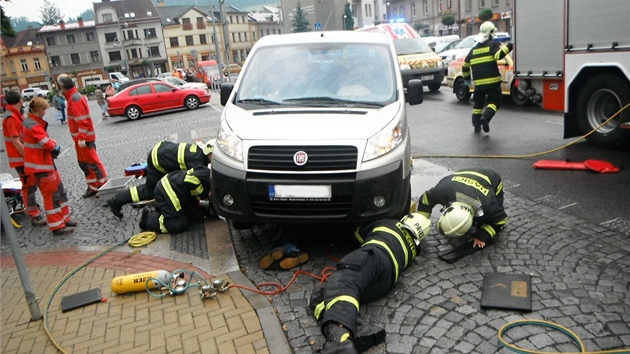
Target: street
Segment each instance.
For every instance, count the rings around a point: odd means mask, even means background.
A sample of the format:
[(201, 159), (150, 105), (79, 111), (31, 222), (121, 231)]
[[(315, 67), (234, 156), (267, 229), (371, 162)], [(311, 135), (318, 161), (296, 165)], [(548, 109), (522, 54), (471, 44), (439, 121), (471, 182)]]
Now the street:
[[(583, 171), (536, 171), (530, 166), (538, 159), (572, 160), (601, 159), (622, 166), (630, 166), (629, 152), (596, 149), (580, 143), (548, 155), (513, 159), (480, 157), (475, 155), (523, 155), (549, 150), (567, 143), (562, 137), (562, 115), (543, 112), (535, 107), (518, 108), (506, 103), (492, 122), (490, 134), (473, 134), (470, 122), (471, 103), (459, 103), (446, 86), (436, 93), (425, 92), (424, 104), (408, 108), (414, 159), (412, 195), (414, 199), (449, 171), (469, 166), (488, 167), (503, 175), (506, 211), (511, 218), (494, 245), (451, 264), (441, 261), (437, 255), (453, 246), (433, 228), (419, 254), (387, 297), (360, 307), (362, 319), (387, 329), (386, 341), (366, 353), (508, 353), (497, 345), (497, 331), (504, 323), (532, 317), (560, 323), (578, 334), (590, 351), (630, 347), (630, 199), (628, 169), (606, 175)], [(210, 104), (195, 110), (160, 114), (132, 121), (118, 116), (102, 121), (95, 101), (89, 101), (97, 133), (97, 147), (110, 178), (122, 177), (125, 168), (135, 162), (143, 162), (150, 148), (160, 139), (172, 139), (182, 142), (214, 137), (221, 110), (216, 92)], [(20, 246), (29, 251), (74, 247), (110, 246), (138, 233), (139, 209), (125, 208), (123, 220), (116, 219), (101, 200), (80, 198), (85, 189), (85, 181), (77, 164), (67, 127), (54, 121), (52, 109), (47, 114), (50, 136), (62, 145), (62, 154), (56, 161), (70, 198), (69, 202), (74, 218), (80, 221), (77, 232), (66, 237), (53, 238), (48, 230), (28, 225), (17, 231)], [(325, 342), (318, 325), (308, 308), (308, 300), (319, 280), (301, 274), (286, 291), (266, 298), (272, 303), (295, 353), (313, 353)], [(261, 270), (258, 264), (259, 258), (272, 249), (276, 228), (270, 225), (262, 225), (246, 230), (230, 230), (239, 268), (252, 283), (275, 282), (287, 285), (294, 275), (293, 271)], [(532, 274), (532, 313), (479, 308), (484, 275), (488, 273)], [(300, 237), (300, 248), (309, 253), (309, 261), (298, 268), (316, 276), (356, 246), (352, 241), (352, 230), (314, 227), (305, 227)], [(509, 342), (532, 349), (550, 351), (578, 351), (569, 338), (533, 326), (511, 330), (506, 337)], [(171, 247), (197, 257), (208, 257), (207, 251), (187, 234), (171, 237)], [(2, 256), (11, 255), (4, 236), (1, 245)], [(0, 169), (15, 174), (8, 168), (4, 152)], [(431, 218), (435, 226), (438, 214), (434, 212)]]

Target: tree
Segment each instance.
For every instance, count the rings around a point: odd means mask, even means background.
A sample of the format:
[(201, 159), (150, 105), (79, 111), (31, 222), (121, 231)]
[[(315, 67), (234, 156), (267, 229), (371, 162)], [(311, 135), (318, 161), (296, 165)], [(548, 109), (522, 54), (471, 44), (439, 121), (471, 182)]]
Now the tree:
[(452, 26), (455, 22), (455, 17), (451, 14), (444, 14), (442, 18), (441, 23), (446, 26)]
[(478, 16), (480, 20), (482, 22), (490, 20), (492, 18), (493, 14), (492, 10), (487, 8), (485, 8), (481, 10), (480, 11)]
[(345, 5), (344, 14), (345, 18), (344, 19), (344, 30), (354, 30), (354, 22), (353, 15), (352, 11), (350, 7), (350, 3), (346, 3)]
[(0, 11), (1, 21), (0, 25), (1, 27), (1, 31), (2, 35), (5, 35), (11, 37), (15, 37), (15, 31), (11, 23), (11, 18), (5, 15), (3, 7), (0, 7)]
[(293, 32), (307, 32), (311, 30), (309, 21), (306, 19), (303, 11), (301, 7), (301, 4), (298, 0), (297, 6), (296, 13), (292, 21), (293, 28)]
[(60, 20), (63, 20), (63, 16), (60, 11), (59, 7), (55, 4), (52, 3), (48, 0), (44, 0), (44, 3), (40, 9), (42, 23), (45, 25), (51, 25), (59, 23)]

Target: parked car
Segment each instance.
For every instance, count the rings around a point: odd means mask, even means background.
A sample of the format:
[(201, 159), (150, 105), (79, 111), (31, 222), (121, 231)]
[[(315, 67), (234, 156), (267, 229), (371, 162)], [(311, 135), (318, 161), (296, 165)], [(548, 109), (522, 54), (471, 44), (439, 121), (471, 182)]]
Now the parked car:
[(441, 52), (452, 49), (458, 44), (462, 41), (462, 39), (459, 39), (449, 42), (437, 44), (434, 49), (436, 53), (440, 54)]
[[(518, 106), (523, 106), (528, 104), (529, 100), (525, 94), (519, 90), (515, 83), (513, 72), (514, 67), (513, 60), (509, 54), (497, 62), (497, 64), (502, 77), (501, 87), (503, 95), (511, 96), (512, 102)], [(448, 87), (452, 88), (458, 100), (465, 101), (469, 99), (474, 91), (474, 87), (470, 87), (464, 84), (464, 79), (461, 70), (465, 56), (461, 56), (450, 63), (448, 68), (447, 81)]]
[(174, 77), (170, 77), (160, 78), (160, 80), (167, 82), (173, 85), (183, 89), (193, 88), (206, 90), (208, 88), (207, 84), (203, 83), (193, 82), (187, 82), (184, 80)]
[[(231, 74), (236, 74), (240, 73), (241, 69), (241, 66), (237, 64), (229, 64), (229, 72)], [(228, 71), (228, 70), (225, 69), (225, 64), (222, 64), (222, 68), (224, 69), (222, 71), (225, 75)]]
[(139, 78), (141, 79), (130, 80), (123, 83), (119, 83), (119, 92), (127, 88), (141, 83), (162, 81), (160, 79), (156, 78)]
[(43, 90), (39, 88), (34, 87), (32, 88), (27, 88), (22, 90), (22, 97), (24, 101), (27, 101), (35, 97), (47, 97), (50, 91), (48, 90)]
[(192, 109), (196, 109), (202, 104), (209, 103), (210, 96), (207, 90), (197, 89), (181, 89), (169, 83), (154, 79), (157, 81), (145, 82), (128, 87), (115, 95), (107, 98), (108, 106), (108, 114), (111, 116), (125, 116), (130, 120), (135, 120), (145, 114), (181, 108)]
[[(460, 57), (465, 57), (473, 46), (477, 43), (480, 35), (472, 35), (465, 38), (451, 49), (442, 51), (439, 54), (442, 60), (445, 64), (445, 75), (448, 75), (448, 65), (454, 60)], [(511, 38), (508, 33), (502, 32), (497, 32), (494, 37), (494, 40), (501, 42), (509, 41)]]
[(157, 78), (161, 79), (162, 78), (172, 77), (173, 76), (171, 72), (164, 72), (159, 74), (158, 73)]

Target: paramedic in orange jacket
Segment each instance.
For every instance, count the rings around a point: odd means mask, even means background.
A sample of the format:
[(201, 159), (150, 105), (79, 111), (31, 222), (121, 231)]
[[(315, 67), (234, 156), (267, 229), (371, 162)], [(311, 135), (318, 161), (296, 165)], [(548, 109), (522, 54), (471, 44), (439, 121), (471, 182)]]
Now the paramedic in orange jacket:
[(107, 175), (104, 167), (97, 152), (95, 142), (96, 136), (93, 123), (90, 114), (88, 103), (86, 98), (78, 92), (71, 77), (66, 74), (61, 74), (58, 78), (58, 83), (63, 91), (68, 103), (68, 108), (67, 117), (69, 129), (74, 142), (79, 166), (84, 173), (88, 187), (86, 191), (82, 196), (88, 198), (96, 195), (99, 188), (107, 182)]
[(46, 220), (39, 210), (36, 200), (37, 185), (33, 176), (24, 173), (24, 148), (22, 140), (22, 126), (24, 118), (21, 110), (23, 109), (23, 102), (21, 94), (16, 90), (11, 90), (6, 93), (5, 99), (7, 103), (5, 112), (2, 117), (2, 126), (5, 144), (9, 165), (11, 168), (15, 168), (22, 183), (22, 195), (24, 208), (30, 218), (33, 225), (42, 226), (46, 224)]
[(22, 126), (22, 135), (24, 147), (24, 169), (26, 173), (34, 176), (35, 182), (40, 190), (43, 197), (47, 223), (54, 236), (59, 236), (72, 233), (77, 222), (70, 219), (70, 210), (68, 204), (68, 198), (59, 173), (53, 160), (60, 154), (61, 147), (48, 135), (47, 130), (48, 123), (43, 118), (50, 104), (42, 97), (35, 97), (30, 102), (28, 115), (25, 119)]

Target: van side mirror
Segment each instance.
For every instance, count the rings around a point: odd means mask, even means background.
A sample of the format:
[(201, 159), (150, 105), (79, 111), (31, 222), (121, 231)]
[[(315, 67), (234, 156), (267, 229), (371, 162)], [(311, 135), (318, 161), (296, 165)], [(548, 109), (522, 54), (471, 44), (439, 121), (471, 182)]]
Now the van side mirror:
[(225, 106), (233, 89), (234, 85), (233, 83), (224, 83), (220, 85), (220, 102), (222, 106)]
[(415, 105), (423, 103), (423, 85), (422, 80), (416, 79), (408, 80), (408, 84), (406, 98), (407, 102), (411, 105)]

